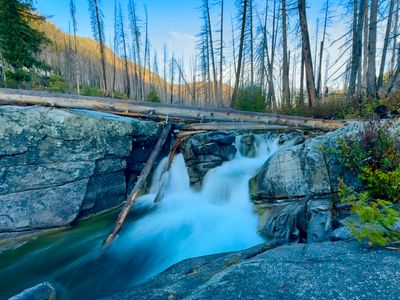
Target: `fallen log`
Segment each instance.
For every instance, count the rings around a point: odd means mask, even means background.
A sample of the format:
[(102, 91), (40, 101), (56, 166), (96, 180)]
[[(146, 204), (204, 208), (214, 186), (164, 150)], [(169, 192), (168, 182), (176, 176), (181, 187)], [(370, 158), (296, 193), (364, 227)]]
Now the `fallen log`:
[(111, 243), (119, 232), (130, 210), (136, 201), (137, 198), (140, 194), (145, 184), (155, 162), (160, 153), (162, 148), (170, 133), (173, 127), (169, 124), (166, 124), (158, 141), (150, 156), (141, 172), (139, 177), (133, 189), (130, 193), (127, 201), (123, 207), (117, 221), (114, 229), (103, 244), (103, 250), (105, 250)]
[(126, 116), (147, 118), (155, 120), (165, 120), (167, 116), (171, 120), (177, 120), (187, 122), (191, 122), (195, 121), (203, 123), (214, 122), (233, 122), (237, 124), (241, 122), (260, 123), (271, 125), (283, 125), (291, 127), (298, 127), (312, 129), (318, 129), (327, 131), (337, 129), (350, 123), (353, 121), (326, 120), (293, 116), (281, 115), (270, 113), (247, 112), (224, 108), (213, 108), (176, 104), (154, 103), (138, 101), (91, 97), (73, 95), (53, 94), (45, 92), (38, 92), (4, 89), (0, 89), (0, 104), (21, 105), (37, 105), (60, 108), (81, 109), (92, 110), (106, 112)]
[(253, 131), (251, 132), (260, 131), (271, 131), (279, 133), (293, 132), (295, 130), (305, 130), (305, 127), (293, 126), (275, 125), (271, 125), (260, 123), (238, 122), (234, 123), (232, 122), (215, 122), (211, 123), (199, 123), (187, 124), (180, 127), (180, 131), (189, 131), (187, 132), (194, 131)]

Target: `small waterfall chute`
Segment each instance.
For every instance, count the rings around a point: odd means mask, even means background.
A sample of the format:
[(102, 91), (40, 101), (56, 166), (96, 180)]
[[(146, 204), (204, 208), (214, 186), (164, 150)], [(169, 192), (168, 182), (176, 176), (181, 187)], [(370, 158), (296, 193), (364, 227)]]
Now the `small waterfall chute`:
[(126, 203), (122, 209), (114, 229), (105, 241), (102, 250), (106, 249), (111, 243), (114, 239), (120, 230), (130, 210), (134, 204), (137, 198), (140, 194), (142, 189), (145, 184), (155, 162), (161, 151), (162, 147), (169, 136), (172, 129), (172, 124), (166, 124), (158, 141), (155, 147), (141, 172), (139, 177), (133, 189), (129, 195), (128, 199)]

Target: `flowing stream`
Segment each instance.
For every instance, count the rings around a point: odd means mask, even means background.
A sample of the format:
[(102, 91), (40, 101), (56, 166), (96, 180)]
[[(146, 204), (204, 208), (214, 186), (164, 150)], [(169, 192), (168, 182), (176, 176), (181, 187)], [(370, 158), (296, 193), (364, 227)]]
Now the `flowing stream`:
[[(278, 148), (276, 140), (262, 135), (256, 137), (256, 158), (242, 157), (238, 152), (233, 160), (209, 171), (205, 177), (202, 190), (196, 191), (190, 188), (188, 175), (182, 154), (177, 154), (168, 174), (164, 173), (167, 157), (161, 161), (154, 173), (150, 193), (139, 198), (117, 238), (107, 250), (100, 256), (102, 242), (113, 227), (118, 212), (113, 212), (79, 222), (70, 228), (40, 235), (36, 238), (27, 241), (16, 243), (12, 248), (5, 248), (0, 243), (0, 299), (6, 298), (43, 281), (49, 281), (56, 284), (61, 293), (61, 299), (92, 299), (108, 295), (139, 283), (161, 272), (173, 264), (184, 259), (210, 254), (240, 250), (262, 243), (263, 239), (257, 233), (257, 216), (253, 211), (253, 207), (249, 197), (248, 182), (267, 159)], [(160, 204), (154, 205), (154, 199), (162, 180), (168, 180), (164, 196)]]

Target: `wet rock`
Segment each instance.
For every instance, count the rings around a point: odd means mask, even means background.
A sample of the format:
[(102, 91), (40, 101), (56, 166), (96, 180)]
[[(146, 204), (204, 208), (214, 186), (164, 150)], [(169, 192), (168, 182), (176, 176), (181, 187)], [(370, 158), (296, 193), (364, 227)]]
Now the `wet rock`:
[(307, 214), (308, 218), (307, 227), (307, 242), (310, 243), (321, 242), (330, 240), (332, 231), (332, 212), (331, 214), (332, 204), (329, 199), (323, 199), (321, 200), (312, 200), (307, 203)]
[(48, 282), (44, 282), (28, 289), (19, 294), (12, 297), (8, 300), (55, 300), (56, 298), (56, 289), (49, 283)]
[(304, 201), (292, 201), (288, 202), (274, 203), (263, 209), (258, 208), (259, 211), (263, 211), (261, 218), (262, 222), (260, 232), (266, 239), (280, 244), (295, 241), (299, 241), (300, 236), (304, 236), (307, 230), (306, 219), (307, 203)]
[(352, 236), (349, 228), (345, 227), (339, 227), (333, 231), (331, 237), (332, 235), (332, 240), (336, 241), (341, 240), (348, 240), (352, 238)]
[(255, 136), (251, 134), (247, 135), (245, 135), (241, 137), (240, 138), (240, 144), (239, 151), (242, 156), (251, 158), (256, 156)]
[(367, 249), (355, 242), (325, 242), (313, 244), (296, 244), (286, 245), (272, 249), (268, 244), (257, 246), (250, 249), (232, 253), (220, 254), (185, 260), (171, 267), (162, 273), (144, 283), (112, 296), (105, 299), (167, 299), (171, 297), (178, 299), (331, 299), (397, 299), (400, 292), (398, 281), (400, 274), (400, 253), (382, 249)]
[(198, 187), (201, 187), (204, 177), (210, 169), (220, 166), (223, 162), (231, 160), (235, 157), (237, 150), (233, 144), (235, 140), (235, 135), (230, 133), (220, 132), (207, 132), (205, 133), (197, 134), (181, 144), (180, 148), (185, 160), (186, 165), (187, 167), (191, 185)]
[(282, 145), (289, 146), (294, 146), (299, 145), (305, 142), (306, 140), (304, 135), (300, 133), (294, 132), (293, 133), (281, 134), (278, 138), (278, 144), (282, 146)]

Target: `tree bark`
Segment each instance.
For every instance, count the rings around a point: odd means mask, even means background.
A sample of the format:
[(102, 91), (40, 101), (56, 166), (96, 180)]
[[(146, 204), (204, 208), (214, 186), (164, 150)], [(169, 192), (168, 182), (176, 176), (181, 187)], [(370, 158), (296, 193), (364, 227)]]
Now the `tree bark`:
[(98, 28), (98, 35), (100, 47), (101, 61), (102, 68), (103, 82), (104, 87), (106, 94), (108, 89), (107, 86), (106, 70), (105, 55), (105, 49), (103, 33), (100, 12), (98, 1), (99, 0), (93, 0), (95, 5), (96, 15), (97, 24)]
[(205, 2), (207, 17), (207, 23), (209, 39), (209, 46), (211, 59), (213, 76), (213, 89), (212, 98), (215, 105), (215, 99), (217, 94), (218, 88), (218, 84), (217, 77), (215, 60), (214, 51), (214, 47), (212, 31), (211, 18), (210, 13), (209, 2), (208, 0), (204, 0)]
[(240, 78), (242, 66), (244, 42), (246, 25), (248, 1), (247, 0), (243, 0), (243, 12), (241, 25), (240, 40), (239, 50), (237, 68), (236, 72), (234, 89), (233, 94), (233, 100), (235, 100), (239, 88)]
[(282, 74), (283, 94), (283, 102), (287, 109), (291, 106), (290, 102), (290, 98), (289, 75), (289, 68), (288, 57), (287, 34), (287, 24), (286, 17), (287, 19), (286, 10), (286, 0), (282, 0), (281, 4), (282, 18), (282, 35), (283, 57)]
[(366, 0), (362, 0), (359, 2), (358, 15), (357, 12), (357, 7), (355, 7), (356, 11), (355, 15), (356, 21), (356, 26), (355, 31), (353, 35), (353, 46), (354, 44), (353, 50), (352, 65), (351, 70), (349, 87), (348, 96), (354, 96), (356, 91), (356, 82), (358, 82), (358, 96), (361, 97), (361, 89), (362, 79), (361, 74), (362, 52), (362, 36), (364, 21), (364, 14), (365, 10), (364, 8), (366, 4)]
[(218, 106), (221, 107), (223, 102), (223, 64), (224, 56), (223, 58), (224, 42), (224, 0), (221, 0), (221, 11), (220, 20), (221, 24), (220, 31), (220, 64), (219, 77), (220, 75), (219, 82), (219, 101)]
[(376, 82), (376, 54), (377, 32), (377, 20), (378, 4), (378, 0), (371, 0), (370, 18), (369, 31), (368, 54), (367, 82), (367, 96), (372, 97), (377, 97), (378, 92)]
[(386, 63), (386, 59), (389, 42), (389, 38), (391, 29), (394, 10), (395, 2), (395, 0), (390, 0), (390, 5), (389, 12), (386, 29), (384, 40), (384, 43), (382, 55), (380, 68), (377, 86), (379, 88), (378, 89), (382, 87), (383, 83), (384, 72)]
[(363, 44), (363, 56), (362, 87), (362, 94), (364, 95), (366, 94), (367, 80), (368, 57), (368, 48), (369, 18), (368, 14), (369, 10), (369, 1), (366, 1), (366, 3), (364, 7), (364, 23)]
[(324, 48), (325, 44), (326, 32), (328, 19), (329, 5), (329, 0), (327, 0), (325, 4), (326, 5), (325, 10), (324, 24), (323, 33), (322, 39), (320, 47), (319, 64), (318, 71), (317, 90), (317, 94), (320, 95), (321, 95), (322, 74), (322, 65)]
[(399, 1), (397, 1), (395, 19), (393, 29), (393, 45), (391, 63), (391, 70), (394, 71), (396, 67), (396, 58), (397, 40), (397, 36), (399, 31), (398, 28), (400, 25), (399, 23), (400, 5)]
[(300, 22), (302, 38), (302, 46), (304, 53), (304, 59), (306, 75), (306, 84), (308, 96), (308, 104), (311, 108), (315, 103), (317, 99), (313, 70), (312, 58), (311, 53), (309, 34), (307, 22), (306, 9), (306, 0), (298, 0), (298, 6)]

